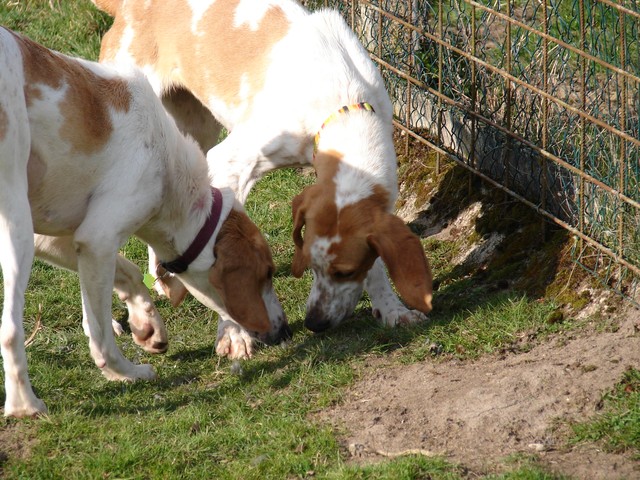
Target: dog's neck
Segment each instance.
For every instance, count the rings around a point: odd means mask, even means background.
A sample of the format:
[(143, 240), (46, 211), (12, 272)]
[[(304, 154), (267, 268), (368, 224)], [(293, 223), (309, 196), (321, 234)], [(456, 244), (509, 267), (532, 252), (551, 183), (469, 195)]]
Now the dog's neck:
[[(374, 186), (382, 186), (389, 194), (389, 203), (386, 207), (389, 212), (393, 209), (397, 195), (396, 155), (391, 141), (383, 141), (384, 136), (391, 136), (391, 128), (383, 125), (382, 121), (373, 114), (367, 112), (347, 115), (327, 125), (321, 133), (315, 158), (313, 164), (316, 171), (319, 184), (335, 183), (336, 202), (352, 203), (370, 196)], [(336, 205), (340, 208), (344, 205)]]
[[(211, 212), (213, 199), (205, 156), (194, 141), (171, 129), (174, 135), (166, 134), (167, 143), (164, 176), (159, 203), (161, 207), (143, 231), (138, 232), (138, 236), (152, 247), (161, 260), (170, 261), (184, 253), (196, 237)], [(235, 202), (234, 196), (230, 189), (222, 189), (222, 208), (219, 220), (211, 238), (213, 243), (222, 225), (228, 216)], [(212, 249), (205, 248), (209, 256), (213, 256)]]

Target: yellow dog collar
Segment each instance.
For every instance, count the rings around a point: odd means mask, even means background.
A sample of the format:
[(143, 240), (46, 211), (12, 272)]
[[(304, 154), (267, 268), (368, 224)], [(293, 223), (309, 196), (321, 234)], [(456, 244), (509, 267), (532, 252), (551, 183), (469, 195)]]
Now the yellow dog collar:
[(358, 103), (350, 105), (346, 105), (342, 107), (332, 114), (325, 120), (316, 134), (314, 140), (314, 149), (313, 153), (314, 159), (318, 149), (318, 145), (321, 131), (325, 126), (333, 121), (342, 114), (357, 110), (364, 110), (369, 111), (375, 113), (374, 109), (369, 103), (363, 102)]

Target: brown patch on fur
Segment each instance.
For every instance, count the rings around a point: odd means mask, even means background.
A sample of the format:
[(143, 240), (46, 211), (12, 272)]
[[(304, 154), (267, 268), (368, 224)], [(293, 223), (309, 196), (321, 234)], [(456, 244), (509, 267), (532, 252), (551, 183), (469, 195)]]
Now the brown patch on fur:
[(60, 136), (68, 141), (74, 150), (83, 153), (90, 153), (100, 149), (110, 137), (112, 130), (109, 108), (125, 112), (129, 110), (131, 95), (125, 81), (121, 79), (108, 79), (100, 77), (86, 68), (79, 62), (51, 51), (25, 37), (14, 34), (22, 52), (25, 78), (26, 82), (25, 95), (28, 105), (43, 95), (38, 85), (45, 85), (53, 89), (59, 90), (66, 86), (67, 90), (60, 106), (65, 121), (61, 129)]
[(269, 247), (257, 228), (245, 213), (232, 210), (220, 231), (214, 249), (216, 261), (209, 273), (210, 281), (222, 298), (226, 310), (237, 322), (250, 332), (266, 333), (272, 328), (262, 294), (269, 281), (270, 284), (274, 266)]
[[(381, 185), (375, 185), (371, 196), (338, 210), (335, 201), (335, 177), (342, 156), (336, 152), (320, 152), (314, 162), (318, 176), (318, 183), (307, 188), (293, 200), (294, 236), (295, 249), (291, 273), (299, 278), (311, 261), (310, 250), (316, 238), (340, 236), (340, 241), (331, 244), (328, 252), (333, 258), (326, 272), (335, 281), (363, 281), (376, 258), (380, 255), (387, 266), (390, 275), (401, 295), (411, 307), (427, 313), (431, 310), (432, 286), (432, 275), (420, 241), (400, 219), (388, 212), (389, 194)], [(301, 232), (304, 226), (305, 230), (304, 239)]]
[(374, 232), (367, 236), (367, 242), (383, 260), (400, 295), (411, 308), (416, 309), (426, 314), (432, 310), (432, 274), (422, 246), (417, 236), (413, 234), (400, 218), (387, 213), (376, 221)]
[[(299, 279), (310, 262), (310, 248), (317, 236), (333, 237), (337, 231), (338, 219), (337, 207), (334, 200), (336, 187), (334, 180), (342, 157), (340, 153), (333, 151), (328, 152), (319, 152), (314, 161), (314, 165), (317, 176), (317, 183), (306, 188), (292, 200), (292, 211), (294, 223), (293, 237), (295, 246), (294, 255), (292, 262), (292, 274)], [(305, 227), (305, 234), (303, 240), (302, 231)]]
[(88, 71), (82, 70), (85, 75), (78, 77), (69, 84), (70, 89), (61, 105), (61, 109), (65, 120), (61, 137), (69, 141), (77, 151), (84, 153), (90, 153), (100, 149), (111, 136), (112, 128), (109, 107), (119, 111), (127, 112), (129, 108), (130, 94), (127, 85), (123, 80), (117, 79), (112, 80), (101, 78)]
[[(341, 237), (341, 241), (333, 244), (329, 250), (330, 254), (335, 256), (328, 273), (332, 275), (338, 280), (363, 281), (378, 255), (371, 247), (367, 241), (367, 237), (372, 230), (386, 213), (385, 207), (388, 201), (388, 192), (376, 184), (373, 195), (350, 205), (345, 206), (339, 213), (337, 234)], [(343, 276), (345, 272), (353, 272), (347, 277)]]
[(316, 171), (317, 177), (317, 183), (326, 185), (328, 187), (332, 186), (332, 190), (333, 194), (331, 198), (335, 195), (335, 179), (341, 162), (344, 156), (339, 152), (332, 150), (328, 151), (319, 151), (316, 156), (313, 162), (313, 165)]
[(31, 106), (34, 101), (41, 100), (43, 95), (41, 90), (38, 86), (32, 85), (25, 85), (24, 87), (25, 101), (27, 106)]
[(0, 141), (1, 141), (5, 138), (9, 123), (8, 116), (6, 112), (2, 107), (2, 105), (0, 105)]
[[(103, 39), (100, 60), (113, 60), (120, 46), (126, 25), (134, 25), (135, 31), (129, 53), (138, 65), (153, 64), (157, 73), (174, 85), (186, 87), (205, 105), (212, 94), (231, 104), (245, 101), (250, 104), (255, 93), (262, 89), (269, 61), (269, 51), (287, 32), (290, 26), (283, 11), (278, 7), (269, 8), (262, 19), (257, 30), (253, 30), (244, 24), (234, 29), (232, 22), (239, 0), (218, 0), (209, 7), (200, 20), (198, 28), (202, 35), (194, 35), (191, 29), (193, 13), (186, 2), (173, 2), (170, 8), (152, 0), (145, 10), (143, 1), (130, 6), (127, 11), (128, 18), (117, 16), (112, 27)], [(241, 87), (246, 88), (241, 97)]]

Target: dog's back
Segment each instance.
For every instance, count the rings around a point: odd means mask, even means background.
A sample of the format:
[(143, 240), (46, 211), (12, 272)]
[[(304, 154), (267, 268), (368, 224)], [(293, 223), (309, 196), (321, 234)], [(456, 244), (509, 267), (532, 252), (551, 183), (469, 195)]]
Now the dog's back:
[[(86, 213), (87, 197), (101, 190), (110, 190), (122, 185), (122, 178), (135, 185), (136, 176), (141, 180), (166, 167), (163, 163), (172, 161), (170, 152), (178, 142), (188, 142), (170, 124), (174, 122), (165, 112), (143, 74), (134, 68), (108, 66), (69, 57), (47, 49), (19, 34), (0, 28), (0, 141), (2, 145), (2, 169), (27, 164), (29, 198), (36, 232), (51, 235), (69, 234), (77, 227)], [(163, 138), (153, 138), (161, 131)], [(202, 159), (202, 155), (194, 154), (194, 158)]]

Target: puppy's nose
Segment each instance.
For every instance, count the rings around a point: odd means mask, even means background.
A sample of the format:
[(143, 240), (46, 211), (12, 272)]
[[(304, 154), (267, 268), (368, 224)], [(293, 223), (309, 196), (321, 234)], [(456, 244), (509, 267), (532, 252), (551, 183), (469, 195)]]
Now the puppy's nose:
[(280, 327), (277, 332), (272, 332), (265, 334), (256, 336), (263, 342), (268, 345), (276, 345), (284, 342), (291, 339), (293, 335), (293, 333), (287, 322), (286, 318), (284, 318)]
[(281, 343), (291, 339), (293, 335), (293, 332), (289, 326), (287, 322), (285, 322), (280, 329), (278, 333), (276, 342)]
[(324, 331), (330, 328), (331, 324), (330, 322), (317, 307), (313, 307), (307, 314), (305, 318), (305, 327), (314, 332), (319, 333)]

